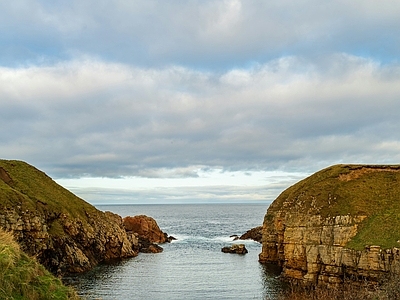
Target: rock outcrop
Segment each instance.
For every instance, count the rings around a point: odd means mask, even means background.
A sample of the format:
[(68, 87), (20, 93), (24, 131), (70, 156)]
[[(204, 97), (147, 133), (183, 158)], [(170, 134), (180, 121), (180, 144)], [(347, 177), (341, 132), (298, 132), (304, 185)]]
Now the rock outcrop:
[(262, 226), (258, 226), (249, 230), (237, 239), (244, 240), (250, 239), (255, 241), (261, 243), (262, 239), (262, 231), (263, 227)]
[(248, 253), (248, 251), (245, 246), (244, 244), (232, 244), (234, 245), (224, 247), (220, 250), (225, 253), (240, 254), (244, 254)]
[(128, 216), (123, 219), (123, 224), (125, 229), (128, 233), (136, 235), (138, 237), (139, 245), (139, 251), (145, 253), (158, 253), (163, 251), (163, 248), (156, 244), (170, 242), (176, 238), (170, 237), (160, 229), (156, 221), (151, 217), (143, 215), (138, 215), (136, 216)]
[(38, 261), (55, 274), (82, 272), (90, 269), (100, 262), (106, 260), (136, 256), (139, 250), (137, 238), (133, 235), (128, 235), (123, 228), (121, 217), (109, 213), (97, 212), (88, 213), (88, 218), (84, 221), (66, 214), (61, 214), (50, 217), (44, 212), (21, 209), (17, 208), (4, 209), (0, 214), (0, 226), (7, 231), (11, 231), (24, 252), (36, 257)]
[(138, 235), (152, 243), (163, 243), (168, 242), (168, 235), (161, 230), (155, 220), (151, 217), (143, 215), (139, 215), (137, 216), (128, 216), (123, 219), (123, 223), (126, 231), (130, 232), (134, 232), (138, 234)]
[(263, 223), (263, 248), (258, 260), (263, 263), (278, 263), (282, 268), (282, 274), (284, 278), (297, 280), (306, 284), (323, 285), (335, 285), (342, 282), (345, 277), (378, 281), (389, 273), (400, 273), (400, 222), (398, 218), (400, 211), (400, 166), (372, 166), (338, 165), (323, 170), (285, 190), (269, 207)]

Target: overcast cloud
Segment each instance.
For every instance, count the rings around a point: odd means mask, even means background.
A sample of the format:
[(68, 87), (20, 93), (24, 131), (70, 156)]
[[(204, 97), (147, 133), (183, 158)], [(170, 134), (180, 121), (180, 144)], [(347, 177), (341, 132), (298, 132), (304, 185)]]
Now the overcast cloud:
[[(0, 1), (0, 152), (2, 158), (24, 160), (43, 170), (62, 184), (92, 202), (128, 202), (243, 201), (271, 201), (280, 191), (306, 175), (335, 163), (383, 163), (398, 164), (400, 160), (400, 62), (400, 2), (396, 1), (238, 1), (17, 1)], [(126, 183), (115, 187), (115, 181)], [(110, 178), (106, 183), (100, 177)]]

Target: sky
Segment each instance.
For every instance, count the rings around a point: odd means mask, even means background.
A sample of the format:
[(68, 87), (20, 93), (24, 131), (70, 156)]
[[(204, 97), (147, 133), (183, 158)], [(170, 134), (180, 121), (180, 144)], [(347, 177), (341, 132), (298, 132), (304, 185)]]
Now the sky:
[(388, 0), (323, 1), (319, 0), (286, 1), (234, 0), (131, 0), (72, 0), (66, 1), (22, 0), (0, 1), (0, 158), (24, 160), (42, 170), (62, 185), (93, 204), (137, 203), (248, 202), (266, 203), (272, 201), (288, 186), (321, 169), (337, 163), (398, 164), (400, 159), (400, 1)]

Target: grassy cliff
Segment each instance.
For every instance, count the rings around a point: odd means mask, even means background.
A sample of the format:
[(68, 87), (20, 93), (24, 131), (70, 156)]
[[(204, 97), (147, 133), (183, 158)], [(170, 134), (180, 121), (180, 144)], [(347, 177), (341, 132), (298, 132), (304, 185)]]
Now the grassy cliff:
[(9, 233), (7, 233), (0, 229), (0, 299), (25, 299), (30, 300), (61, 299), (78, 299), (78, 297), (72, 289), (63, 285), (60, 280), (48, 272), (44, 267), (21, 251), (18, 244), (13, 240), (13, 236)]
[(335, 165), (318, 172), (292, 186), (283, 192), (272, 204), (266, 216), (266, 221), (273, 218), (274, 212), (281, 211), (306, 212), (314, 214), (319, 214), (325, 217), (341, 215), (350, 215), (354, 216), (363, 215), (367, 217), (360, 226), (357, 234), (346, 246), (353, 249), (361, 250), (367, 245), (378, 245), (383, 248), (400, 247), (400, 233), (400, 166), (378, 165)]
[(43, 172), (24, 162), (13, 160), (0, 160), (0, 228), (11, 232), (23, 251), (32, 256), (36, 257), (38, 261), (54, 274), (59, 274), (87, 271), (99, 263), (106, 260), (136, 256), (138, 252), (136, 248), (136, 237), (126, 232), (120, 216), (110, 213), (100, 211), (58, 184)]
[[(67, 214), (74, 218), (78, 218), (84, 222), (87, 218), (86, 213), (96, 213), (96, 209), (91, 205), (59, 185), (43, 172), (28, 164), (22, 161), (10, 160), (0, 160), (0, 205), (4, 207), (8, 207), (20, 206), (22, 210), (46, 210), (46, 214)], [(60, 225), (56, 220), (49, 229), (53, 233), (59, 233)]]

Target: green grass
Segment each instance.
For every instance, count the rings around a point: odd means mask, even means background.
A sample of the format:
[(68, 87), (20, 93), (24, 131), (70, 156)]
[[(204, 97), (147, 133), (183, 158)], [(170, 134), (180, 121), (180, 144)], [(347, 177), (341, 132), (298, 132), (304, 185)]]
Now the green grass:
[(61, 281), (48, 272), (43, 266), (20, 250), (19, 246), (13, 239), (11, 234), (0, 230), (0, 299), (8, 300), (9, 299), (43, 300), (52, 299), (56, 300), (71, 299), (79, 299), (74, 290), (63, 285)]
[(400, 166), (356, 165), (335, 165), (318, 172), (292, 186), (283, 192), (271, 206), (268, 212), (273, 215), (278, 209), (294, 213), (299, 212), (320, 214), (324, 217), (343, 215), (363, 215), (368, 216), (361, 225), (357, 235), (346, 245), (351, 248), (361, 250), (368, 245), (378, 245), (384, 248), (398, 247), (400, 238)]
[(6, 183), (0, 179), (0, 208), (21, 206), (21, 209), (34, 210), (44, 212), (47, 216), (53, 213), (57, 215), (64, 213), (74, 218), (79, 218), (82, 222), (86, 222), (87, 218), (87, 214), (97, 214), (97, 210), (91, 205), (59, 185), (43, 172), (24, 162), (13, 160), (0, 160), (0, 167), (4, 169), (13, 181)]

